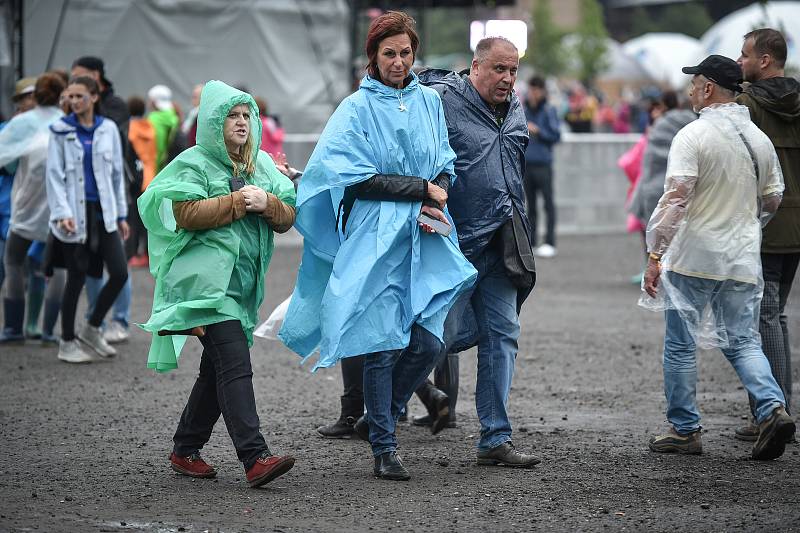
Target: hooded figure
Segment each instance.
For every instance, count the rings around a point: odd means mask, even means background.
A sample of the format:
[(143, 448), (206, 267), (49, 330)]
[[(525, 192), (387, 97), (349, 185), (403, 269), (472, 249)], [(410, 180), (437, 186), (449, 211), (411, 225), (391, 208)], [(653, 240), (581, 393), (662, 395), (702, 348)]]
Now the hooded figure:
[(359, 200), (353, 204), (343, 233), (338, 232), (338, 207), (346, 189), (378, 175), (415, 176), (431, 181), (442, 173), (454, 177), (455, 154), (449, 146), (446, 123), (438, 94), (422, 86), (413, 72), (411, 81), (402, 89), (395, 89), (365, 75), (359, 90), (343, 101), (328, 122), (306, 168), (298, 192), (298, 215), (296, 227), (304, 235), (304, 252), (296, 286), (279, 338), (291, 349), (306, 358), (319, 348), (320, 356), (314, 369), (333, 366), (340, 358), (408, 347), (412, 328), (416, 323), (442, 341), (444, 320), (458, 295), (473, 284), (477, 272), (460, 252), (455, 231), (446, 236), (422, 234), (416, 220), (422, 205), (421, 201), (393, 201)]
[(138, 201), (142, 220), (149, 233), (150, 268), (155, 280), (152, 316), (142, 328), (154, 334), (148, 358), (147, 366), (161, 372), (177, 368), (177, 359), (186, 340), (186, 335), (161, 336), (157, 333), (182, 331), (230, 320), (239, 320), (250, 345), (264, 291), (263, 281), (274, 249), (274, 235), (266, 211), (263, 217), (252, 214), (234, 216), (231, 223), (194, 231), (177, 227), (172, 203), (208, 199), (231, 194), (231, 176), (238, 175), (249, 185), (254, 185), (276, 196), (279, 201), (269, 205), (295, 205), (295, 192), (291, 181), (278, 171), (272, 159), (265, 153), (258, 150), (258, 143), (250, 144), (255, 162), (254, 173), (246, 174), (231, 161), (223, 136), (224, 121), (233, 107), (245, 103), (249, 108), (250, 136), (261, 139), (261, 125), (256, 104), (251, 96), (218, 81), (210, 81), (203, 89), (198, 121), (197, 144), (183, 152), (157, 175)]
[(800, 193), (800, 82), (790, 77), (777, 77), (764, 79), (751, 83), (744, 88), (744, 92), (737, 98), (737, 102), (748, 107), (752, 119), (773, 141), (784, 177), (786, 187), (781, 204), (774, 218), (763, 230), (762, 251), (766, 253), (800, 253)]

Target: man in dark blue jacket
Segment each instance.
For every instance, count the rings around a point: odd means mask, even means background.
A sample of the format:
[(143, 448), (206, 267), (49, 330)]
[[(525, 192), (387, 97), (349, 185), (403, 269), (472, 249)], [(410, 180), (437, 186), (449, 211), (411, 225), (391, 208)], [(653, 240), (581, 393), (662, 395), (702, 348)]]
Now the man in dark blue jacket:
[(478, 279), (474, 287), (460, 298), (451, 311), (445, 324), (445, 341), (451, 353), (478, 345), (478, 365), (476, 391), (476, 405), (481, 427), (477, 453), (478, 464), (529, 467), (541, 462), (537, 457), (517, 451), (511, 441), (512, 430), (507, 411), (508, 401), (520, 333), (518, 314), (521, 303), (530, 292), (535, 281), (535, 268), (531, 251), (528, 221), (525, 215), (523, 180), (528, 131), (522, 105), (513, 91), (519, 60), (517, 48), (507, 39), (492, 37), (483, 40), (477, 45), (469, 75), (437, 70), (424, 71), (419, 75), (422, 82), (437, 90), (442, 98), (451, 146), (456, 153), (456, 180), (449, 190), (448, 207), (458, 233), (461, 250), (478, 271)]
[(535, 75), (529, 82), (525, 111), (530, 139), (525, 155), (526, 164), (525, 185), (527, 196), (528, 216), (531, 223), (531, 243), (535, 248), (537, 241), (537, 196), (542, 195), (547, 222), (544, 244), (535, 249), (534, 254), (541, 257), (552, 257), (556, 255), (555, 227), (556, 223), (556, 212), (553, 196), (553, 145), (560, 141), (560, 129), (559, 122), (555, 109), (548, 103), (545, 80)]

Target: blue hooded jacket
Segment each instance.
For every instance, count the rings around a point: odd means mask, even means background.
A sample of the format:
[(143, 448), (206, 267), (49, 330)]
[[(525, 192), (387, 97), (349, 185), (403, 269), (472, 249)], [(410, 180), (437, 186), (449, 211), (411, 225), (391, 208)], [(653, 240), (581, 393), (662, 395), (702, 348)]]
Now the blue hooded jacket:
[(412, 325), (418, 324), (442, 340), (445, 317), (458, 296), (472, 285), (478, 274), (459, 250), (455, 231), (448, 237), (422, 233), (416, 220), (422, 202), (355, 200), (343, 235), (336, 217), (345, 188), (364, 181), (377, 174), (394, 174), (433, 179), (443, 172), (455, 177), (453, 169), (455, 154), (448, 144), (447, 127), (438, 93), (420, 85), (414, 74), (405, 89), (393, 89), (366, 75), (357, 91), (343, 101), (329, 120), (305, 170), (298, 189), (296, 227), (304, 237), (303, 259), (279, 338), (292, 350), (307, 358), (318, 348), (321, 356), (314, 368), (333, 366), (339, 358), (408, 347)]
[(419, 73), (420, 81), (438, 92), (442, 98), (451, 146), (457, 155), (455, 170), (458, 180), (449, 191), (448, 206), (458, 231), (461, 250), (469, 258), (479, 255), (489, 243), (497, 230), (512, 217), (512, 205), (518, 210), (529, 235), (529, 225), (525, 216), (523, 183), (525, 150), (529, 139), (526, 120), (520, 101), (512, 91), (506, 119), (498, 126), (494, 114), (465, 75), (441, 69), (430, 69)]

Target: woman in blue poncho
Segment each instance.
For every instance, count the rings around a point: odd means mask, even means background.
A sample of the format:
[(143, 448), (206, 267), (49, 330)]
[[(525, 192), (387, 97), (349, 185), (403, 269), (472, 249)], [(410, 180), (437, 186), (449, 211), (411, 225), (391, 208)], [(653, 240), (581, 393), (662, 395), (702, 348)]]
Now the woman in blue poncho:
[(477, 273), (459, 250), (455, 232), (445, 236), (432, 232), (431, 226), (416, 222), (421, 212), (448, 225), (450, 221), (446, 209), (447, 190), (454, 178), (454, 154), (448, 143), (446, 124), (438, 93), (422, 86), (410, 71), (419, 42), (411, 17), (399, 12), (389, 12), (373, 20), (367, 38), (368, 71), (358, 91), (343, 101), (330, 119), (304, 173), (298, 192), (296, 226), (304, 236), (304, 254), (296, 286), (279, 336), (287, 346), (306, 358), (319, 349), (317, 368), (333, 366), (340, 358), (364, 355), (364, 395), (377, 477), (399, 480), (411, 478), (396, 455), (395, 423), (406, 401), (431, 370), (441, 351), (444, 318), (459, 294), (473, 283)]

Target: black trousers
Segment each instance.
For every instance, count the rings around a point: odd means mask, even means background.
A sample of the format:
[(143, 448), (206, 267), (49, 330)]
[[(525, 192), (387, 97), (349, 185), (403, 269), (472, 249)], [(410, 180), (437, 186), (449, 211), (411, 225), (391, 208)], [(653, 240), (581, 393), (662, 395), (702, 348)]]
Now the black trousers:
[(101, 260), (108, 273), (108, 279), (99, 294), (93, 311), (88, 322), (95, 327), (99, 327), (128, 278), (127, 262), (119, 232), (115, 231), (110, 233), (106, 231), (101, 221), (90, 219), (95, 215), (92, 209), (87, 208), (87, 232), (87, 243), (57, 243), (67, 270), (67, 279), (63, 295), (61, 322), (62, 340), (69, 341), (75, 339), (75, 318), (79, 299), (91, 264)]
[[(785, 396), (787, 412), (792, 413), (791, 401), (792, 397), (792, 371), (788, 319), (785, 309), (800, 262), (800, 253), (775, 254), (762, 252), (761, 257), (764, 283), (764, 287), (759, 316), (759, 329), (764, 353), (769, 362), (774, 377)], [(751, 396), (750, 401), (751, 411), (755, 413), (755, 404)]]
[(542, 196), (546, 218), (546, 224), (545, 243), (555, 247), (556, 243), (555, 237), (556, 215), (553, 193), (553, 178), (552, 165), (548, 164), (541, 165), (526, 164), (526, 172), (525, 187), (527, 202), (527, 213), (531, 226), (531, 245), (535, 247), (537, 240), (537, 226), (538, 212), (537, 199), (538, 195)]
[(210, 438), (214, 426), (221, 414), (240, 460), (248, 471), (263, 451), (270, 451), (261, 433), (252, 381), (252, 371), (249, 348), (241, 323), (236, 319), (206, 326), (206, 333), (200, 340), (204, 349), (202, 354), (199, 373), (181, 417), (173, 439), (175, 455), (184, 457), (198, 452)]
[(341, 360), (341, 366), (343, 385), (343, 393), (341, 397), (342, 406), (341, 417), (346, 417), (351, 416), (357, 419), (364, 414), (363, 374), (364, 356), (347, 357)]

